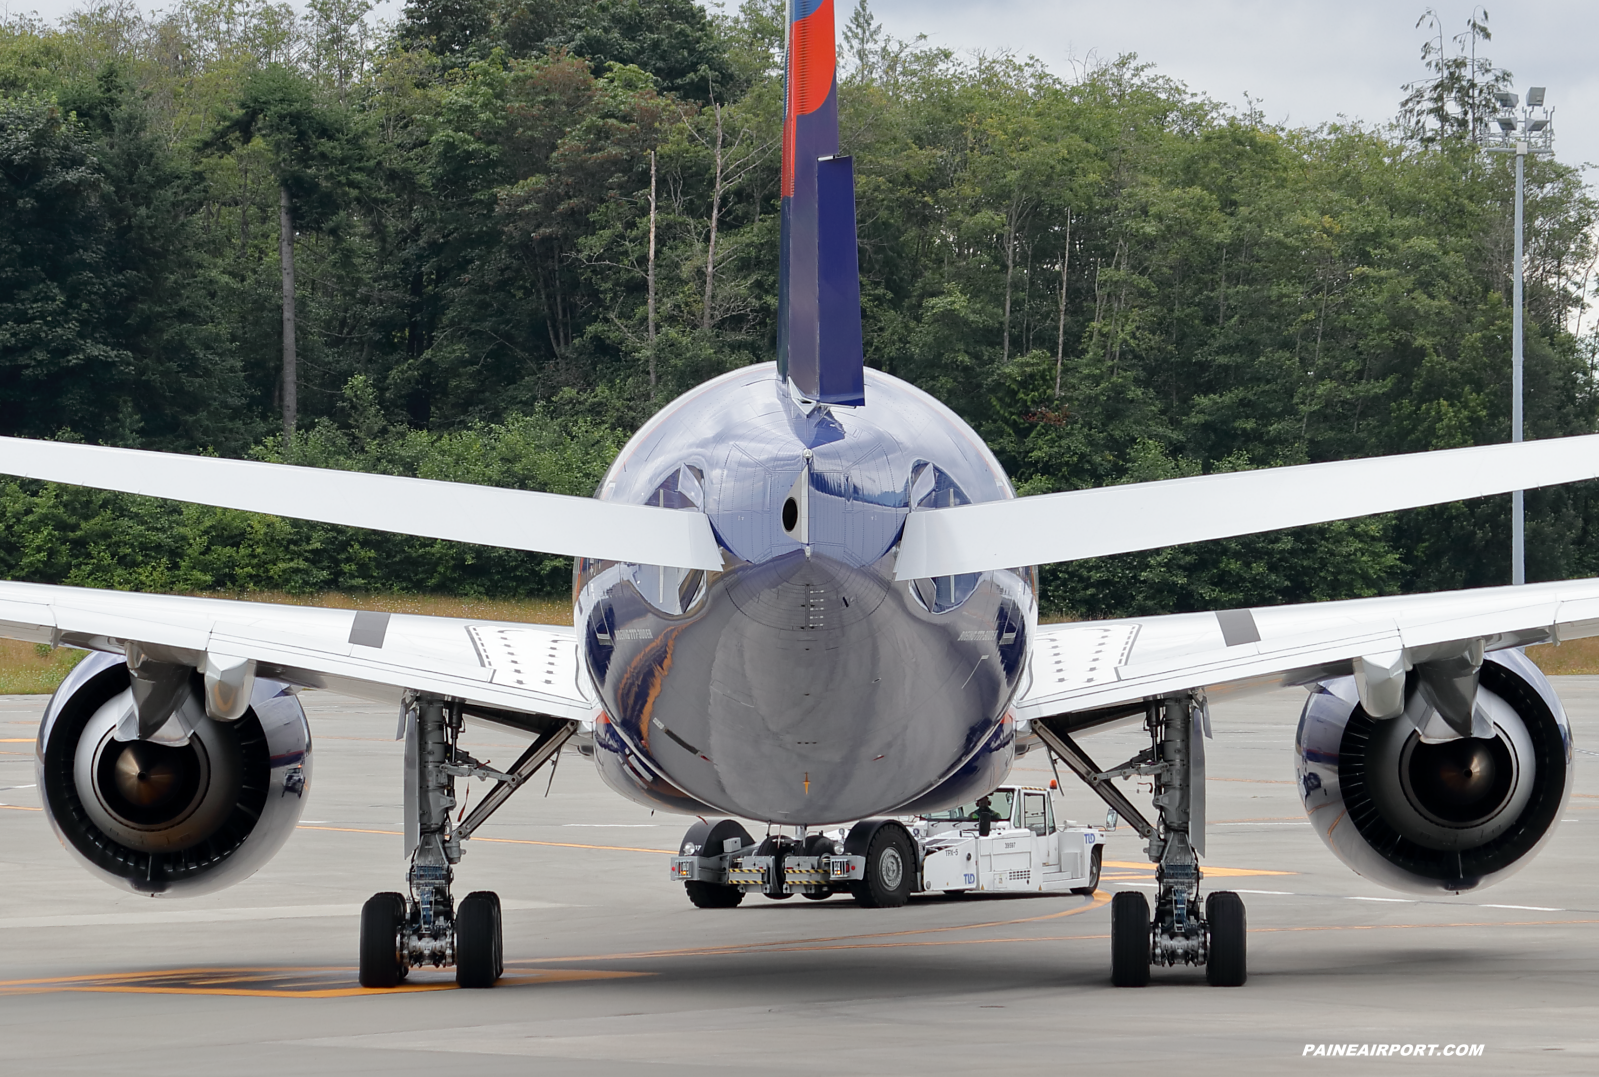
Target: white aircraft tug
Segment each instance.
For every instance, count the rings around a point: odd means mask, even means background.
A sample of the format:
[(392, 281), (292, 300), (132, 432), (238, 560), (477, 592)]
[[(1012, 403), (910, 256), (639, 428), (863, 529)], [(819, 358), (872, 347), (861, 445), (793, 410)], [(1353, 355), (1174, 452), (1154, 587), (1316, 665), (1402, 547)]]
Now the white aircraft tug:
[(1067, 821), (1058, 826), (1048, 789), (1004, 784), (980, 801), (918, 816), (868, 819), (846, 827), (795, 836), (772, 834), (758, 842), (735, 819), (705, 820), (689, 830), (669, 869), (674, 880), (683, 882), (690, 900), (699, 907), (732, 907), (751, 892), (782, 900), (798, 894), (814, 900), (845, 892), (869, 908), (903, 905), (912, 894), (941, 891), (947, 894), (1067, 891), (1088, 895), (1098, 887), (1105, 837), (1100, 829)]

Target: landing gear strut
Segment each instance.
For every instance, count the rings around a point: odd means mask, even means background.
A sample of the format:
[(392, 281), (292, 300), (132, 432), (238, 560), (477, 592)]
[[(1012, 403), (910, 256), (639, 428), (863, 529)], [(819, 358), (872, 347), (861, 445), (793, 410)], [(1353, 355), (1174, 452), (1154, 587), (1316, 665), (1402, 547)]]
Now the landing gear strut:
[[(519, 787), (557, 753), (576, 728), (576, 722), (562, 722), (546, 728), (507, 773), (479, 762), (458, 747), (465, 716), (461, 702), (413, 695), (404, 704), (406, 845), (411, 861), (408, 873), (409, 895), (381, 893), (368, 900), (362, 911), (360, 935), (360, 984), (372, 988), (396, 987), (416, 965), (455, 966), (458, 985), (471, 988), (492, 987), (504, 971), (501, 902), (492, 891), (471, 892), (457, 906), (451, 892), (455, 865), (462, 857), (462, 843)], [(498, 783), (463, 821), (452, 825), (456, 777), (492, 779)]]
[[(1066, 733), (1034, 725), (1047, 746), (1147, 839), (1147, 855), (1156, 866), (1156, 891), (1153, 912), (1144, 893), (1121, 891), (1112, 900), (1112, 981), (1117, 986), (1143, 986), (1149, 982), (1150, 965), (1205, 965), (1209, 984), (1216, 986), (1241, 986), (1246, 980), (1246, 923), (1243, 903), (1235, 892), (1213, 892), (1201, 911), (1199, 858), (1204, 852), (1204, 735), (1208, 726), (1208, 712), (1202, 694), (1195, 693), (1149, 701), (1144, 724), (1150, 736), (1150, 747), (1120, 766), (1102, 772)], [(1152, 825), (1130, 805), (1112, 780), (1135, 775), (1152, 778), (1158, 821)]]

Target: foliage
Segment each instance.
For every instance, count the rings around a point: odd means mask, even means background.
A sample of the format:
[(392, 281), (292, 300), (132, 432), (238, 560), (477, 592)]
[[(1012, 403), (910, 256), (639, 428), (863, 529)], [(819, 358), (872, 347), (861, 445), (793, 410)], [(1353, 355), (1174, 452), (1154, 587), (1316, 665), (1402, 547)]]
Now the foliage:
[[(12, 480), (0, 486), (0, 573), (4, 578), (142, 591), (277, 590), (298, 594), (329, 590), (441, 592), (498, 597), (559, 594), (570, 585), (569, 559), (352, 529), (84, 489)], [(255, 456), (318, 466), (590, 496), (620, 445), (613, 431), (583, 419), (557, 420), (541, 409), (497, 423), (437, 434), (389, 425), (377, 411), (370, 385), (357, 377), (347, 389), (342, 426), (326, 419), (298, 437), (288, 453), (279, 438), (262, 445)]]
[[(414, 0), (392, 33), (370, 30), (365, 0), (316, 0), (305, 17), (263, 0), (184, 0), (164, 15), (91, 7), (56, 26), (13, 20), (0, 33), (0, 426), (4, 430), (588, 493), (614, 448), (660, 405), (708, 376), (769, 357), (773, 349), (783, 18), (780, 0), (751, 0), (715, 16), (688, 0)], [(1012, 55), (970, 57), (888, 37), (860, 0), (840, 21), (842, 143), (856, 159), (868, 361), (945, 399), (989, 441), (1024, 493), (1505, 440), (1509, 427), (1511, 170), (1472, 143), (1483, 109), (1509, 76), (1488, 60), (1486, 20), (1472, 20), (1450, 48), (1435, 15), (1424, 16), (1423, 77), (1408, 86), (1392, 126), (1279, 127), (1215, 104), (1128, 55), (1063, 77)], [(152, 588), (443, 589), (512, 596), (564, 589), (559, 561), (15, 483), (5, 488), (0, 560), (9, 576)], [(1508, 579), (1508, 499), (1494, 500), (1045, 569), (1045, 608), (1087, 615), (1207, 608), (1499, 583)], [(1595, 424), (1591, 298), (1597, 210), (1576, 169), (1545, 159), (1528, 161), (1527, 428), (1533, 438), (1589, 431)], [(1596, 573), (1594, 491), (1568, 487), (1529, 494), (1529, 577)], [(278, 181), (296, 197), (301, 433), (271, 440), (279, 362)]]

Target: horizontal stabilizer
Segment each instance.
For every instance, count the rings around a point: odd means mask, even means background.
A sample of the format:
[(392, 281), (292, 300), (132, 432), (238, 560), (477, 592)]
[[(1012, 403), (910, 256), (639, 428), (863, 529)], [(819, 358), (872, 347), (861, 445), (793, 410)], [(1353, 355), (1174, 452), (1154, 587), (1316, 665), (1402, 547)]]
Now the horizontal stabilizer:
[(553, 554), (717, 571), (723, 564), (708, 518), (699, 513), (553, 494), (395, 476), (55, 442), (0, 438), (0, 474), (416, 536)]
[(908, 516), (895, 576), (900, 579), (917, 579), (1117, 554), (1333, 521), (1599, 477), (1599, 435), (1581, 436), (1229, 473), (1100, 488), (913, 512)]

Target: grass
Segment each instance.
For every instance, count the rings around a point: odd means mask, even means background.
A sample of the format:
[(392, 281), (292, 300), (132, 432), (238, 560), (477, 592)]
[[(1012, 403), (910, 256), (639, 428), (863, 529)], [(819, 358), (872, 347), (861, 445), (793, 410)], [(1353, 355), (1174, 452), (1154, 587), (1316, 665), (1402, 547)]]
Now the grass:
[(213, 593), (202, 596), (208, 597), (281, 604), (487, 620), (524, 622), (569, 626), (572, 622), (572, 604), (567, 598), (492, 599), (431, 595), (322, 593), (314, 595), (297, 595), (280, 592)]
[[(564, 625), (571, 624), (571, 604), (565, 599), (527, 599), (515, 600), (466, 598), (438, 595), (357, 595), (335, 592), (306, 596), (275, 592), (254, 592), (239, 594), (205, 596), (283, 604), (491, 620)], [(85, 652), (69, 648), (52, 649), (47, 646), (0, 639), (0, 694), (47, 694), (53, 691)], [(1528, 648), (1527, 655), (1548, 675), (1599, 674), (1599, 636), (1556, 645), (1541, 645)], [(1045, 624), (1067, 619), (1045, 617)]]
[(1543, 672), (1550, 675), (1599, 674), (1599, 637), (1590, 637), (1555, 645), (1548, 644), (1529, 647), (1526, 653), (1539, 667)]
[(87, 652), (69, 648), (52, 649), (47, 645), (11, 640), (0, 640), (0, 694), (47, 694), (53, 692), (71, 669)]

